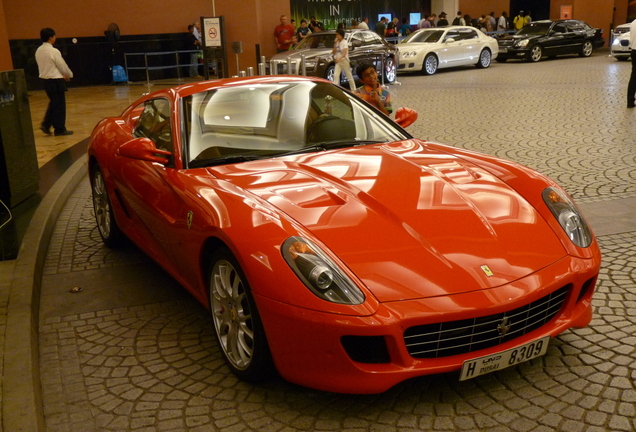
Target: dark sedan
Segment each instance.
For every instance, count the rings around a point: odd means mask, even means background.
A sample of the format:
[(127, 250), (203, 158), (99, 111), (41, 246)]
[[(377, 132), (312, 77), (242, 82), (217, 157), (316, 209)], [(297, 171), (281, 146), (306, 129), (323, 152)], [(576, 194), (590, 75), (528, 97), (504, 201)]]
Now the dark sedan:
[(513, 35), (499, 40), (499, 54), (496, 61), (503, 62), (509, 59), (520, 59), (532, 62), (538, 62), (544, 57), (553, 57), (566, 54), (577, 54), (582, 57), (589, 57), (594, 49), (602, 47), (605, 41), (602, 36), (603, 30), (594, 28), (582, 21), (576, 20), (561, 20), (553, 21), (545, 20), (532, 22), (519, 30)]
[[(278, 54), (272, 57), (271, 67), (275, 67), (279, 74), (286, 73), (288, 58), (292, 64), (292, 74), (300, 74), (302, 69), (300, 56), (304, 56), (305, 61), (306, 75), (324, 78), (333, 81), (335, 65), (332, 53), (336, 31), (325, 31), (311, 34), (301, 41), (295, 49)], [(356, 29), (346, 29), (345, 38), (349, 46), (349, 54), (352, 71), (355, 77), (356, 68), (359, 63), (366, 62), (373, 64), (378, 71), (384, 71), (384, 80), (390, 82), (395, 82), (398, 59), (398, 50), (394, 45), (389, 43), (373, 31)], [(347, 80), (343, 73), (341, 82)]]

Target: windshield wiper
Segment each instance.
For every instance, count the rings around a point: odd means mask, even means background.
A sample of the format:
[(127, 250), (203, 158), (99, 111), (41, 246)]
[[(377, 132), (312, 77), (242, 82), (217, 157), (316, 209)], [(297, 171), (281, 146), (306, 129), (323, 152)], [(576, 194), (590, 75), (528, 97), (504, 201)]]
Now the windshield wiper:
[(278, 157), (307, 153), (330, 150), (339, 148), (352, 147), (363, 145), (372, 144), (383, 143), (387, 141), (367, 140), (337, 140), (335, 141), (328, 141), (319, 143), (288, 152), (275, 155)]
[(269, 155), (267, 156), (251, 154), (236, 154), (234, 155), (228, 155), (221, 157), (205, 159), (198, 160), (194, 160), (189, 163), (189, 168), (196, 168), (200, 167), (222, 165), (226, 164), (244, 162), (262, 159), (266, 157), (272, 157)]

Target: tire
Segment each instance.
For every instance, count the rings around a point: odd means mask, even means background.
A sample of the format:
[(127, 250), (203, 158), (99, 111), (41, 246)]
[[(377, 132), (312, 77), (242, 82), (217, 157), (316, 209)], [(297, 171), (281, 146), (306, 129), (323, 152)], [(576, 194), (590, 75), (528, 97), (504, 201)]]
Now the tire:
[(93, 207), (97, 226), (100, 234), (105, 245), (109, 247), (114, 248), (122, 244), (125, 237), (118, 226), (113, 214), (112, 207), (103, 175), (99, 166), (96, 163), (91, 171), (91, 183)]
[(586, 40), (583, 44), (579, 53), (579, 56), (584, 57), (588, 57), (592, 55), (594, 48), (592, 43), (590, 40)]
[(327, 69), (325, 73), (325, 79), (330, 80), (328, 81), (334, 82), (335, 69), (335, 65), (331, 64)]
[(245, 276), (236, 259), (226, 247), (222, 247), (215, 252), (211, 258), (209, 270), (209, 298), (215, 333), (225, 361), (232, 372), (241, 379), (250, 382), (258, 382), (269, 378), (273, 373), (274, 369), (263, 326), (255, 303)]
[(397, 67), (395, 61), (393, 57), (388, 57), (385, 62), (385, 67), (384, 76), (387, 83), (391, 83), (395, 82), (397, 73)]
[(423, 64), (422, 70), (425, 75), (434, 75), (438, 68), (438, 60), (435, 54), (428, 54), (425, 58)]
[(541, 46), (537, 44), (534, 44), (530, 49), (527, 60), (531, 62), (537, 62), (541, 60), (543, 56), (543, 51)]
[(476, 65), (478, 69), (479, 68), (486, 68), (490, 66), (492, 59), (492, 55), (489, 49), (483, 49), (479, 55), (479, 59)]

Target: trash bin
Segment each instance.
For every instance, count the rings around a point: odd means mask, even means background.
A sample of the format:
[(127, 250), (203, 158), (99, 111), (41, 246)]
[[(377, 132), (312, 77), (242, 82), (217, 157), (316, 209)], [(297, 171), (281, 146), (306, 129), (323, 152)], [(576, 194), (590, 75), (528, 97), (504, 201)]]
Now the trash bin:
[(39, 184), (39, 171), (25, 77), (23, 70), (0, 71), (0, 199), (11, 209), (38, 191)]

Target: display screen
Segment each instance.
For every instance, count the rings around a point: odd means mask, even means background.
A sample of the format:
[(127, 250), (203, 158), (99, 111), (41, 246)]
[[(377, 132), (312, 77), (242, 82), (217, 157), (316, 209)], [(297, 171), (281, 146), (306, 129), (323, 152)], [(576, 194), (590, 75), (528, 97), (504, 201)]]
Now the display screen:
[(418, 25), (420, 20), (421, 20), (421, 13), (410, 13), (410, 19), (409, 24), (412, 25)]
[(378, 22), (384, 17), (385, 19), (386, 17), (388, 21), (391, 21), (391, 14), (387, 14), (389, 13), (385, 14), (378, 14)]

